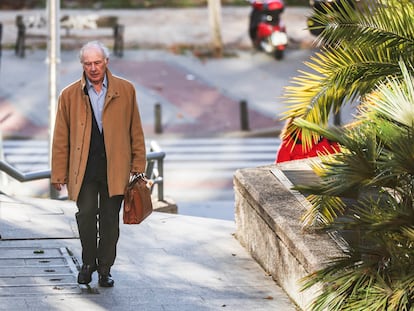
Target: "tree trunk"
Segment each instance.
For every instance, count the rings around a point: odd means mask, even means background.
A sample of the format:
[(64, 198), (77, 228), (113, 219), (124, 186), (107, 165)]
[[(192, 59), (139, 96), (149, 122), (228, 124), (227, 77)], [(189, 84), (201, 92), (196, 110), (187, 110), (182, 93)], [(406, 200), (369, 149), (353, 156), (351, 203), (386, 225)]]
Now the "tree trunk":
[(212, 37), (212, 46), (213, 52), (216, 57), (222, 57), (223, 51), (223, 45), (221, 31), (221, 0), (208, 0), (209, 18), (210, 26)]

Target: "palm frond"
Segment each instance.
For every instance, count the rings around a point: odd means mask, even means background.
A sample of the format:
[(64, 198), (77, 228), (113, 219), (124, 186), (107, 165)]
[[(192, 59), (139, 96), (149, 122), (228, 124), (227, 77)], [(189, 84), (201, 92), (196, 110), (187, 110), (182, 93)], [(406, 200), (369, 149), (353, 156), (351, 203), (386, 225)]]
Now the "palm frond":
[(410, 71), (404, 62), (400, 61), (399, 65), (401, 72), (398, 76), (388, 77), (379, 83), (377, 87), (377, 91), (367, 96), (367, 100), (366, 102), (369, 107), (367, 111), (371, 110), (380, 117), (388, 119), (408, 127), (412, 127), (414, 124), (414, 84), (413, 77), (409, 74), (414, 72), (414, 69), (410, 66)]
[(315, 300), (312, 306), (311, 310), (336, 310), (412, 310), (414, 298), (414, 272), (412, 268), (414, 261), (414, 249), (413, 245), (414, 229), (414, 212), (411, 206), (403, 205), (397, 200), (393, 200), (391, 196), (387, 196), (389, 200), (367, 200), (364, 204), (355, 206), (347, 213), (349, 216), (326, 227), (325, 230), (346, 230), (354, 233), (348, 241), (349, 246), (342, 257), (333, 258), (326, 268), (319, 270), (303, 279), (303, 290), (321, 283), (325, 285), (323, 290)]
[(311, 72), (306, 72), (302, 71), (298, 77), (293, 78), (290, 85), (286, 86), (284, 96), (289, 107), (284, 114), (288, 117), (301, 117), (311, 122), (322, 124), (326, 124), (331, 113), (337, 111), (344, 105), (353, 101), (361, 95), (365, 94), (373, 90), (376, 84), (384, 79), (384, 76), (394, 75), (401, 72), (397, 63), (400, 57), (391, 51), (384, 52), (381, 49), (377, 50), (366, 51), (355, 49), (350, 53), (348, 49), (338, 48), (337, 49), (315, 54), (310, 61), (305, 63), (310, 68)]
[(404, 227), (401, 229), (403, 234), (409, 239), (413, 242), (414, 242), (414, 226), (410, 226), (412, 227)]
[(311, 204), (311, 208), (305, 212), (301, 219), (304, 227), (310, 227), (317, 228), (321, 226), (325, 226), (331, 223), (341, 215), (345, 212), (345, 204), (340, 198), (332, 196), (316, 195), (310, 195), (306, 198)]
[(362, 98), (373, 90), (377, 84), (392, 76), (398, 79), (402, 79), (399, 61), (409, 64), (414, 62), (414, 2), (406, 0), (402, 1), (389, 0), (381, 6), (366, 5), (361, 12), (350, 9), (345, 2), (343, 12), (332, 17), (328, 14), (319, 14), (320, 22), (329, 25), (320, 37), (326, 44), (326, 48), (322, 48), (320, 52), (311, 57), (309, 62), (305, 63), (309, 70), (300, 72), (299, 76), (292, 79), (291, 84), (285, 88), (285, 97), (288, 105), (284, 118), (300, 117), (314, 123), (327, 124), (329, 117), (340, 110), (343, 106)]
[(320, 14), (317, 18), (318, 22), (327, 25), (325, 30), (320, 38), (325, 44), (337, 46), (339, 44), (345, 44), (352, 43), (353, 46), (378, 46), (382, 45), (386, 48), (397, 47), (403, 51), (412, 50), (414, 34), (414, 5), (412, 1), (389, 1), (385, 4), (380, 4), (368, 1), (364, 1), (359, 4), (357, 10), (352, 9), (347, 1), (344, 1), (338, 12), (331, 11), (330, 14)]

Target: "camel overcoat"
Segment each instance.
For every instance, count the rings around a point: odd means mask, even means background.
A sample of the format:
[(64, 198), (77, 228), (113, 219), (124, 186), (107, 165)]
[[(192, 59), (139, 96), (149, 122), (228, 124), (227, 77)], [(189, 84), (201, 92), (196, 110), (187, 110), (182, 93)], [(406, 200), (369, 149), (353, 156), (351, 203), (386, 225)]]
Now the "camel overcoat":
[[(115, 76), (107, 69), (107, 75), (108, 87), (102, 117), (104, 138), (107, 161), (107, 176), (109, 196), (123, 195), (131, 172), (145, 172), (146, 158), (145, 141), (134, 86), (128, 81)], [(86, 82), (84, 74), (81, 79), (66, 87), (61, 93), (59, 97), (52, 144), (51, 171), (51, 183), (59, 183), (67, 185), (69, 199), (77, 201), (85, 172), (88, 158), (91, 137), (93, 112), (85, 88)]]

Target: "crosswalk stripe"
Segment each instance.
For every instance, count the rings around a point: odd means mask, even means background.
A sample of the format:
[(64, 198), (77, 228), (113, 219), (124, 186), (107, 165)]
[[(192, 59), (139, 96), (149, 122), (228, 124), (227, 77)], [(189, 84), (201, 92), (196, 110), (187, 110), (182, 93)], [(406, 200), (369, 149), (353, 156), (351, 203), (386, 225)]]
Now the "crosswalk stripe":
[[(165, 169), (167, 173), (179, 171), (184, 175), (190, 175), (195, 171), (199, 173), (205, 171), (215, 172), (217, 177), (230, 176), (222, 172), (234, 171), (240, 168), (267, 165), (273, 163), (280, 140), (272, 138), (214, 138), (210, 139), (206, 138), (195, 139), (191, 139), (169, 140), (159, 140), (158, 143), (163, 151), (166, 152), (165, 165)], [(27, 171), (37, 169), (47, 169), (49, 166), (49, 143), (45, 140), (5, 140), (3, 143), (3, 149), (5, 160), (12, 165), (23, 171)]]
[(165, 181), (165, 192), (173, 198), (178, 204), (192, 201), (198, 204), (207, 204), (206, 201), (224, 200), (229, 208), (234, 208), (233, 175), (237, 169), (274, 164), (277, 150), (280, 140), (276, 138), (214, 138), (212, 139), (183, 139), (178, 141), (170, 140), (161, 140), (157, 141), (162, 150), (166, 152), (164, 169)]
[[(188, 207), (191, 202), (197, 208), (204, 207), (203, 213), (209, 213), (213, 210), (217, 211), (217, 201), (221, 209), (234, 209), (233, 176), (237, 169), (267, 165), (274, 163), (280, 140), (276, 138), (227, 138), (196, 138), (168, 139), (164, 138), (156, 140), (162, 151), (166, 153), (164, 161), (164, 191), (166, 196), (172, 198), (179, 207), (181, 203)], [(41, 170), (49, 168), (49, 143), (45, 140), (4, 140), (3, 145), (4, 158), (7, 162), (23, 172)], [(147, 150), (150, 150), (150, 141), (147, 141)]]

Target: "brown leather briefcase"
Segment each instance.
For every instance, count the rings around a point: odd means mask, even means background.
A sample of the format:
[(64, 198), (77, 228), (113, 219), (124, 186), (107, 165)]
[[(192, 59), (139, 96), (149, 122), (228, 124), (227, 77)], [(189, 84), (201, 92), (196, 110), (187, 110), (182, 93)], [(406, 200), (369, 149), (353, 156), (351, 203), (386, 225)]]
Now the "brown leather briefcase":
[(133, 176), (131, 180), (125, 190), (124, 197), (123, 216), (123, 220), (124, 224), (140, 224), (144, 220), (152, 213), (153, 209), (152, 201), (151, 196), (151, 190), (146, 179), (143, 174), (138, 174)]

